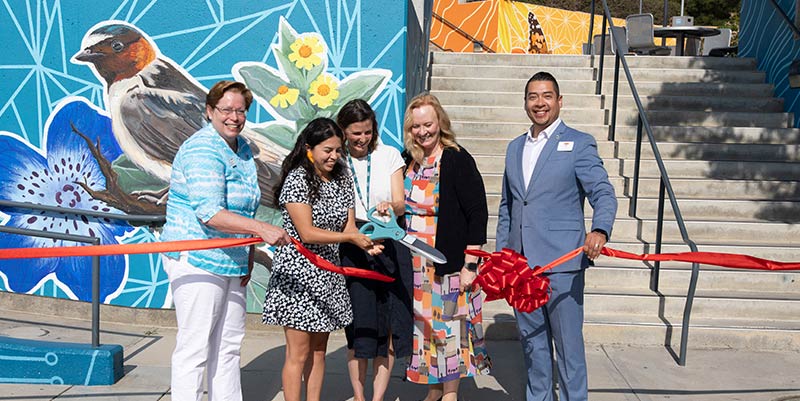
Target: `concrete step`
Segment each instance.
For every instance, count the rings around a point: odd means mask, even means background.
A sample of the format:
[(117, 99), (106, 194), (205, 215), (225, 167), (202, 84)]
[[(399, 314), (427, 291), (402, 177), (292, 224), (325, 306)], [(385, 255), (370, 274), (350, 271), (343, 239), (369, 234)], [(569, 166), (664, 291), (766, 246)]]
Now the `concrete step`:
[[(722, 126), (788, 128), (793, 125), (793, 113), (773, 112), (725, 112), (677, 111), (649, 110), (647, 114), (650, 125), (673, 126)], [(443, 105), (451, 119), (461, 121), (485, 121), (512, 122), (522, 124), (530, 122), (522, 107), (495, 106)], [(564, 121), (569, 121), (575, 124), (587, 124), (600, 125), (609, 123), (610, 112), (603, 110), (562, 108), (560, 115)], [(637, 126), (638, 112), (631, 110), (619, 110), (617, 114), (617, 126)]]
[[(668, 69), (664, 68), (635, 68), (630, 71), (635, 82), (724, 82), (747, 83), (765, 83), (765, 73), (757, 70), (717, 70), (693, 68)], [(473, 77), (519, 79), (527, 80), (537, 71), (513, 65), (454, 65), (437, 63), (432, 66), (431, 75), (438, 77)], [(598, 73), (595, 69), (588, 67), (552, 67), (547, 71), (555, 76), (558, 81), (567, 80), (591, 80), (596, 79)], [(603, 80), (613, 80), (614, 68), (605, 68)], [(621, 68), (620, 77), (624, 80), (624, 73)]]
[[(515, 79), (519, 79), (527, 81), (537, 70), (529, 68), (512, 65), (459, 65), (435, 63), (431, 67), (431, 76), (436, 77), (454, 77), (469, 78), (474, 77)], [(555, 76), (558, 81), (567, 80), (594, 80), (596, 69), (588, 66), (577, 67), (573, 66), (561, 67), (550, 67), (547, 71)]]
[[(800, 201), (800, 181), (740, 180), (684, 179), (669, 179), (678, 200), (689, 199), (738, 200)], [(640, 178), (639, 187), (639, 197), (657, 198), (659, 189), (659, 180), (655, 178)], [(618, 196), (630, 196), (632, 191), (632, 179), (610, 176), (610, 180)], [(501, 189), (502, 174), (483, 173), (483, 179), (487, 193), (500, 193)]]
[[(661, 126), (651, 125), (655, 139), (660, 142), (709, 143), (747, 143), (770, 144), (790, 144), (795, 145), (800, 144), (800, 129), (794, 128), (750, 127), (714, 127), (692, 126)], [(615, 134), (616, 140), (625, 141), (636, 141), (637, 128), (628, 126), (617, 126)]]
[[(518, 93), (521, 108), (527, 79), (483, 78), (479, 77), (471, 78), (463, 78), (431, 76), (430, 91), (466, 91), (489, 92)], [(567, 94), (572, 94), (591, 95), (595, 94), (596, 82), (590, 79), (588, 80), (569, 80), (559, 81), (559, 89), (566, 99), (568, 98)]]
[[(715, 111), (709, 112), (701, 111), (647, 110), (648, 121), (651, 125), (666, 126), (696, 126), (751, 127), (790, 128), (794, 122), (793, 113), (773, 112), (745, 112)], [(617, 126), (637, 126), (638, 111), (632, 110), (619, 110), (617, 114)], [(509, 119), (505, 121), (516, 121)]]
[[(766, 245), (789, 246), (797, 244), (796, 238), (800, 235), (800, 225), (775, 222), (740, 222), (718, 221), (685, 221), (686, 229), (690, 238), (698, 244), (704, 244), (749, 245), (753, 244)], [(656, 242), (657, 220), (640, 220), (629, 218), (617, 218), (614, 224), (613, 238), (618, 241), (627, 241), (642, 240), (650, 242)], [(675, 221), (666, 220), (663, 224), (663, 240), (675, 242), (681, 240), (681, 234)], [(497, 217), (490, 215), (487, 227), (487, 235), (493, 238), (496, 232)], [(586, 232), (591, 229), (591, 219), (585, 219)]]
[[(735, 97), (701, 96), (657, 95), (641, 96), (643, 107), (647, 110), (680, 110), (703, 111), (733, 111), (762, 112), (783, 112), (783, 99), (771, 97)], [(617, 104), (618, 110), (636, 110), (636, 105), (633, 97), (629, 95), (619, 95)], [(613, 95), (604, 95), (604, 107), (611, 111), (613, 104)]]
[[(662, 126), (652, 125), (653, 134), (658, 142), (709, 143), (747, 143), (770, 144), (800, 144), (800, 129), (794, 128), (736, 127), (671, 126)], [(530, 126), (530, 122), (509, 122), (452, 120), (452, 126), (459, 140), (464, 137), (476, 138), (487, 137), (494, 139), (512, 139), (527, 131)], [(565, 120), (570, 127), (592, 134), (599, 140), (608, 139), (609, 125), (575, 124)], [(637, 130), (635, 126), (617, 125), (614, 137), (619, 141), (635, 141)]]
[[(771, 201), (679, 199), (678, 204), (683, 218), (687, 220), (718, 220), (742, 222), (770, 221), (795, 224), (800, 223), (800, 201), (789, 202)], [(638, 198), (637, 203), (637, 217), (647, 219), (656, 219), (658, 215), (658, 199), (652, 198)], [(496, 215), (498, 210), (501, 196), (497, 194), (487, 194), (487, 201), (489, 215)], [(618, 208), (617, 217), (629, 217), (630, 198), (626, 197), (618, 197)], [(664, 209), (664, 219), (674, 220), (673, 211), (668, 200), (665, 200)], [(592, 216), (591, 208), (587, 207), (585, 212), (587, 216)]]
[[(763, 97), (742, 98), (734, 97), (700, 96), (652, 95), (640, 97), (646, 110), (679, 110), (702, 111), (737, 111), (760, 112), (783, 112), (783, 98)], [(462, 105), (491, 107), (495, 106), (514, 107), (523, 107), (523, 100), (519, 91), (513, 92), (487, 92), (460, 90), (455, 91), (434, 90), (430, 92), (438, 97), (443, 105)], [(611, 111), (613, 99), (611, 95), (577, 94), (567, 94), (564, 99), (563, 104), (565, 108), (604, 108)], [(636, 110), (636, 105), (631, 95), (619, 95), (618, 100), (618, 110)]]
[[(696, 296), (720, 298), (765, 299), (797, 302), (800, 308), (800, 271), (764, 272), (727, 268), (727, 270), (702, 270), (698, 277)], [(586, 272), (586, 292), (605, 294), (628, 294), (649, 289), (652, 273), (652, 268), (641, 265), (637, 267), (619, 267), (597, 266), (589, 268)], [(684, 263), (686, 267), (682, 269), (670, 268), (663, 265), (659, 272), (659, 292), (665, 296), (676, 296), (685, 297), (690, 283), (690, 264)], [(603, 261), (611, 259), (604, 256)]]
[[(631, 74), (637, 86), (641, 82), (710, 82), (719, 83), (723, 82), (740, 83), (764, 83), (766, 78), (765, 73), (754, 69), (732, 69), (728, 70), (708, 69), (692, 67), (684, 68), (667, 68), (657, 67), (655, 68), (631, 68)], [(613, 64), (610, 65), (606, 64), (603, 73), (603, 80), (613, 80), (614, 74)], [(627, 85), (627, 79), (621, 65), (619, 72), (621, 84)]]
[[(772, 97), (774, 92), (774, 86), (767, 83), (744, 83), (712, 82), (634, 82), (639, 96), (663, 95), (680, 96), (722, 96), (756, 98), (767, 97)], [(610, 79), (603, 79), (601, 94), (609, 96), (613, 95), (613, 75)], [(618, 89), (620, 95), (631, 95), (632, 91), (625, 80), (621, 80)]]
[[(748, 318), (723, 317), (725, 318), (692, 318), (690, 322), (688, 346), (697, 349), (724, 348), (792, 351), (800, 350), (800, 323), (789, 321), (754, 321)], [(629, 345), (668, 346), (677, 352), (680, 345), (682, 320), (678, 318), (668, 318), (662, 315), (646, 315), (586, 313), (583, 330), (585, 341), (590, 344), (612, 344)], [(488, 339), (514, 339), (518, 338), (513, 309), (502, 300), (485, 303), (483, 309), (483, 321), (486, 332), (493, 334)], [(640, 298), (629, 299), (630, 302), (641, 302)], [(590, 309), (591, 305), (585, 304), (585, 308)], [(601, 301), (592, 299), (595, 303)]]
[[(757, 180), (783, 180), (790, 181), (800, 177), (800, 163), (793, 161), (760, 162), (756, 160), (733, 161), (717, 160), (694, 160), (670, 159), (664, 158), (663, 160), (667, 173), (671, 179), (683, 178), (702, 179)], [(501, 174), (505, 167), (505, 155), (495, 151), (505, 148), (507, 144), (497, 141), (490, 146), (479, 146), (486, 141), (469, 140), (464, 142), (465, 148), (469, 150), (476, 160), (479, 170), (483, 173)], [(610, 176), (634, 177), (635, 161), (633, 155), (626, 155), (627, 159), (620, 159), (614, 158), (615, 154), (614, 144), (609, 142), (598, 142), (598, 151)], [(641, 178), (655, 178), (660, 176), (657, 162), (651, 158), (644, 158), (644, 150), (639, 173)]]
[[(714, 96), (742, 97), (753, 98), (772, 98), (774, 88), (771, 84), (763, 83), (673, 83), (641, 82), (636, 84), (638, 96), (701, 96), (705, 97)], [(475, 78), (460, 78), (431, 76), (431, 90), (448, 90), (490, 92), (506, 92), (523, 94), (527, 79)], [(595, 94), (596, 88), (596, 82), (592, 80), (565, 80), (559, 82), (560, 90), (564, 97), (564, 101), (569, 102), (569, 94)], [(613, 95), (613, 82), (604, 81), (601, 94), (608, 96)], [(621, 84), (618, 90), (619, 95), (631, 96), (632, 92), (628, 86)]]
[[(670, 160), (733, 161), (749, 161), (760, 162), (764, 161), (775, 162), (793, 162), (800, 161), (800, 145), (745, 143), (741, 144), (733, 143), (694, 143), (662, 142), (657, 145), (663, 159)], [(615, 157), (629, 159), (635, 158), (636, 145), (634, 141), (617, 142)], [(646, 141), (641, 147), (641, 156), (645, 159), (654, 159), (652, 148)]]
[[(490, 92), (468, 91), (452, 91), (434, 90), (430, 92), (437, 97), (446, 109), (451, 105), (464, 106), (474, 106), (491, 107), (495, 106), (516, 107), (524, 112), (524, 96), (521, 92)], [(564, 105), (566, 109), (603, 109), (604, 102), (602, 95), (586, 94), (571, 94), (569, 103)]]
[[(696, 69), (719, 70), (754, 70), (758, 67), (755, 58), (724, 58), (702, 57), (672, 57), (650, 56), (631, 56), (625, 58), (628, 65), (632, 70), (643, 68), (658, 69), (658, 68), (671, 69)], [(613, 68), (614, 62), (613, 58), (605, 58), (604, 63), (604, 68)], [(596, 56), (594, 60), (594, 66), (599, 67), (600, 58)]]
[[(790, 181), (800, 177), (800, 163), (794, 162), (722, 161), (688, 160), (663, 160), (670, 179), (684, 178), (703, 179), (762, 180)], [(635, 159), (604, 159), (604, 165), (610, 174), (628, 177), (634, 176)], [(640, 177), (648, 177), (652, 178), (660, 176), (659, 170), (656, 161), (643, 159), (640, 166)]]
[(555, 67), (581, 67), (590, 68), (590, 59), (588, 56), (576, 55), (541, 55), (505, 54), (493, 53), (489, 54), (475, 53), (435, 52), (432, 55), (432, 64), (462, 65), (477, 66), (509, 66), (530, 67), (532, 74), (540, 69), (544, 70)]
[[(530, 67), (546, 70), (546, 67), (590, 67), (591, 57), (582, 55), (543, 55), (478, 53), (433, 52), (432, 57), (433, 64), (466, 65), (492, 65)], [(756, 69), (756, 61), (752, 58), (723, 58), (701, 57), (663, 57), (638, 56), (625, 58), (631, 69), (641, 68), (690, 69), (739, 70)], [(605, 67), (613, 66), (614, 58), (605, 58), (604, 63)], [(594, 66), (599, 65), (599, 57), (595, 57)]]
[[(796, 319), (796, 313), (800, 311), (800, 300), (745, 299), (735, 298), (712, 298), (696, 296), (693, 301), (691, 317), (695, 319), (713, 319), (722, 317), (737, 318), (751, 318), (763, 324), (770, 324), (774, 321), (790, 322)], [(585, 313), (590, 316), (611, 314), (629, 316), (663, 316), (671, 321), (678, 321), (682, 319), (686, 300), (685, 296), (657, 296), (653, 294), (643, 295), (627, 295), (597, 294), (593, 293), (587, 288), (585, 299)]]
[[(527, 132), (531, 125), (530, 120), (526, 123), (516, 122), (476, 121), (451, 119), (451, 127), (455, 133), (460, 144), (463, 138), (471, 138), (509, 141)], [(568, 123), (569, 126), (580, 131), (589, 133), (599, 139), (607, 140), (609, 129), (607, 125), (601, 124), (580, 124)], [(524, 111), (520, 105), (520, 110), (524, 115)]]
[[(522, 105), (518, 107), (471, 106), (465, 105), (443, 105), (450, 118), (454, 120), (467, 121), (512, 121), (522, 123), (529, 121)], [(577, 124), (582, 124), (601, 125), (606, 123), (607, 110), (589, 108), (581, 109), (563, 108), (560, 113), (561, 118), (567, 121), (572, 121)]]

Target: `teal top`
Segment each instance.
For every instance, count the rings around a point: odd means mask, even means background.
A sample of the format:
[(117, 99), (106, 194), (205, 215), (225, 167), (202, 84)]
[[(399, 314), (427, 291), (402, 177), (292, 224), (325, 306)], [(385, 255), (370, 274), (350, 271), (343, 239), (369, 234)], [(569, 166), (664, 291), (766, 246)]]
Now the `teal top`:
[[(210, 124), (194, 134), (182, 144), (173, 162), (167, 206), (167, 220), (160, 238), (164, 241), (196, 239), (243, 238), (247, 235), (224, 233), (205, 224), (217, 213), (223, 209), (252, 219), (259, 204), (260, 194), (256, 166), (251, 149), (242, 138), (238, 137), (238, 152), (234, 152)], [(224, 276), (241, 276), (247, 273), (248, 247), (232, 248), (188, 251), (188, 262), (193, 266)], [(179, 253), (174, 252), (166, 255), (177, 259)]]

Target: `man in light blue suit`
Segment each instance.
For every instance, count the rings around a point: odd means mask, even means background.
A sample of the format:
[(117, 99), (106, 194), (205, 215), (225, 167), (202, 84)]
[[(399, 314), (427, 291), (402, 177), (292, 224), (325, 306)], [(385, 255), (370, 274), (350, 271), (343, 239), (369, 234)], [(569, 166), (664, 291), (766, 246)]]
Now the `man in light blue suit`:
[[(515, 312), (528, 375), (526, 394), (527, 401), (554, 400), (552, 343), (555, 347), (560, 387), (560, 401), (580, 401), (589, 399), (584, 346), (582, 330), (583, 310), (584, 271), (608, 241), (617, 209), (615, 193), (598, 153), (596, 141), (592, 136), (566, 126), (559, 117), (562, 100), (556, 79), (546, 71), (532, 75), (525, 88), (525, 110), (533, 125), (529, 130), (508, 145), (496, 237), (497, 249), (510, 248), (526, 256), (531, 267), (544, 265), (582, 245), (584, 253), (551, 270), (547, 275), (550, 279), (551, 297), (547, 304), (531, 313)], [(593, 209), (591, 230), (587, 235), (584, 220), (584, 201), (587, 197)]]

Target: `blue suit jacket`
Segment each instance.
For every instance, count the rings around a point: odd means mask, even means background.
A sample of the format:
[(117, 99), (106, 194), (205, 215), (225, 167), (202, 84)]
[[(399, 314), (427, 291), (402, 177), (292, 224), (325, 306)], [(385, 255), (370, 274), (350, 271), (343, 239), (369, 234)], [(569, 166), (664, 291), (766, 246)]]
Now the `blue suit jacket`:
[[(545, 265), (566, 253), (584, 244), (586, 232), (584, 220), (584, 199), (588, 199), (594, 211), (590, 230), (601, 229), (611, 236), (617, 205), (615, 193), (602, 162), (598, 155), (596, 141), (592, 136), (568, 127), (562, 122), (546, 143), (535, 167), (527, 191), (525, 189), (522, 165), (522, 157), (526, 133), (510, 142), (507, 150), (496, 236), (497, 249), (510, 248), (525, 254), (531, 267)], [(589, 264), (588, 259), (583, 254), (555, 268), (550, 272), (573, 271), (586, 268)]]

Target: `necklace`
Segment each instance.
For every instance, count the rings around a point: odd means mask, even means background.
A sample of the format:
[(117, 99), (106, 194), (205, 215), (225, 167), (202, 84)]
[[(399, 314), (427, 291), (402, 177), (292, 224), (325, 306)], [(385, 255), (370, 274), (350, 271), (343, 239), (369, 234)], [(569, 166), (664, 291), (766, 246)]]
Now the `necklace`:
[(367, 164), (366, 187), (366, 198), (363, 197), (360, 186), (358, 180), (358, 176), (355, 170), (353, 161), (352, 157), (348, 153), (348, 160), (351, 171), (353, 176), (354, 182), (359, 200), (364, 208), (365, 212), (369, 210), (370, 193), (371, 165), (371, 152), (367, 156)]

